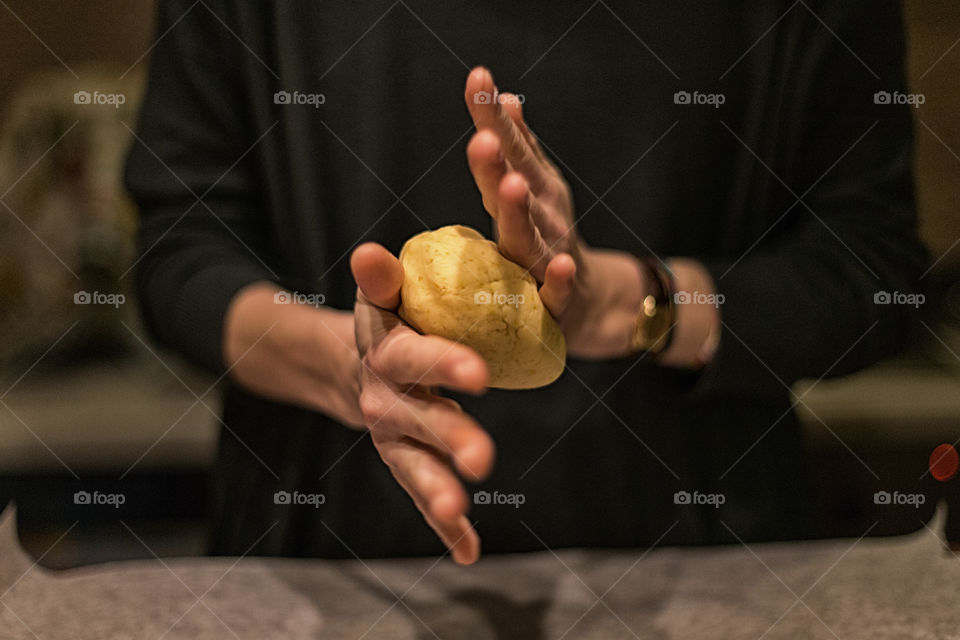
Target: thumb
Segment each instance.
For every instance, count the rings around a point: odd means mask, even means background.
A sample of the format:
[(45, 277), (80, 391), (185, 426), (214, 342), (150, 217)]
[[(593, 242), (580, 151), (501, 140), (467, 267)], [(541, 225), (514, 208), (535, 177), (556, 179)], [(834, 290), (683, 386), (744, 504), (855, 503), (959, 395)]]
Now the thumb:
[(400, 290), (404, 275), (403, 267), (397, 258), (381, 245), (374, 243), (364, 243), (355, 249), (350, 260), (352, 273), (362, 295), (371, 303), (381, 308), (393, 310), (400, 304)]
[(576, 264), (570, 254), (562, 253), (555, 256), (548, 264), (546, 268), (543, 283), (539, 291), (543, 303), (554, 318), (560, 318), (570, 301), (573, 292), (576, 273)]

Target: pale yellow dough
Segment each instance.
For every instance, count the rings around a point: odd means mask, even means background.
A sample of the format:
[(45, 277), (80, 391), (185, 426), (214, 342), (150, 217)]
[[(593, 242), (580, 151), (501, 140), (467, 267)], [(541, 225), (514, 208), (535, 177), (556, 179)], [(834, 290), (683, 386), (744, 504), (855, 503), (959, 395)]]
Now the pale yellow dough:
[(558, 325), (543, 305), (538, 293), (536, 280), (525, 269), (501, 255), (496, 245), (471, 228), (456, 225), (418, 234), (407, 241), (399, 256), (405, 272), (398, 315), (421, 333), (441, 336), (474, 348), (485, 360), (490, 370), (490, 386), (507, 389), (530, 389), (550, 384), (561, 375), (565, 362), (565, 341)]

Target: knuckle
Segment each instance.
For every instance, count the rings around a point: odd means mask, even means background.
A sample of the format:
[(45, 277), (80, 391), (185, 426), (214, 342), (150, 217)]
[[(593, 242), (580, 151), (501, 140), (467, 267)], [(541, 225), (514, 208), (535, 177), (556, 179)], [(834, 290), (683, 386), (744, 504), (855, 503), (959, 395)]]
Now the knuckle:
[(458, 413), (463, 413), (463, 409), (459, 402), (451, 398), (443, 396), (438, 397), (440, 403), (446, 406), (454, 411)]
[(396, 349), (392, 342), (385, 342), (368, 352), (366, 360), (368, 368), (375, 374), (377, 378), (382, 380), (389, 375), (391, 368), (391, 363), (394, 362)]
[(552, 175), (544, 181), (544, 197), (552, 201), (564, 201), (568, 196), (568, 192), (565, 184), (555, 178), (555, 175)]
[(374, 370), (383, 376), (388, 377), (392, 375), (397, 369), (397, 364), (407, 362), (409, 358), (409, 346), (408, 344), (409, 336), (405, 335), (398, 335), (384, 342), (373, 356)]
[(359, 399), (359, 407), (365, 423), (369, 428), (378, 423), (386, 416), (386, 408), (381, 400), (373, 394), (367, 393), (362, 393)]
[(378, 449), (380, 457), (386, 466), (395, 474), (399, 464), (398, 457), (395, 452), (395, 449), (387, 447), (383, 447)]
[(364, 356), (362, 360), (365, 369), (376, 374), (380, 372), (382, 358), (380, 346), (376, 346), (369, 349)]
[(491, 196), (485, 194), (482, 196), (482, 200), (485, 210), (492, 215), (496, 217), (497, 211), (496, 200)]

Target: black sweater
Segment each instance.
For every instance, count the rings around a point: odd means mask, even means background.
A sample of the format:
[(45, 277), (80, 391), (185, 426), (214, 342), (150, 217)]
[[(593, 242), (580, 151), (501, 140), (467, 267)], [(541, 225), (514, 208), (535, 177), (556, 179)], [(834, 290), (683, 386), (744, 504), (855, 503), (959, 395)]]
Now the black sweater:
[[(744, 540), (810, 534), (802, 448), (786, 387), (800, 378), (850, 373), (900, 346), (908, 318), (905, 306), (874, 304), (877, 291), (913, 292), (926, 257), (915, 232), (909, 108), (874, 100), (876, 91), (905, 93), (902, 26), (898, 3), (695, 0), (580, 2), (356, 2), (162, 0), (148, 89), (126, 179), (142, 211), (138, 284), (146, 320), (158, 338), (206, 368), (222, 373), (221, 338), (225, 308), (240, 287), (267, 279), (303, 293), (322, 293), (329, 307), (351, 308), (355, 287), (348, 269), (348, 253), (360, 241), (375, 240), (396, 251), (408, 237), (426, 228), (461, 222), (489, 232), (490, 225), (465, 163), (465, 147), (472, 125), (461, 100), (466, 73), (476, 63), (491, 67), (501, 88), (523, 94), (527, 118), (573, 188), (582, 235), (591, 245), (660, 256), (692, 256), (707, 265), (724, 297), (721, 347), (714, 363), (697, 376), (630, 361), (571, 362), (562, 379), (545, 389), (457, 399), (490, 430), (498, 446), (497, 469), (481, 489), (525, 496), (523, 506), (477, 505), (472, 512), (488, 552), (575, 545), (610, 546), (667, 543), (700, 543), (733, 539), (722, 520)], [(378, 458), (368, 438), (312, 412), (268, 402), (230, 386), (226, 391), (217, 480), (213, 551), (239, 554), (278, 521), (253, 552), (343, 556), (436, 553), (441, 547)], [(318, 509), (274, 504), (275, 490), (324, 493), (327, 502)], [(676, 491), (725, 494), (720, 508), (675, 504)], [(276, 104), (278, 91), (323, 94), (323, 104)], [(699, 104), (707, 94), (722, 94), (722, 105)]]

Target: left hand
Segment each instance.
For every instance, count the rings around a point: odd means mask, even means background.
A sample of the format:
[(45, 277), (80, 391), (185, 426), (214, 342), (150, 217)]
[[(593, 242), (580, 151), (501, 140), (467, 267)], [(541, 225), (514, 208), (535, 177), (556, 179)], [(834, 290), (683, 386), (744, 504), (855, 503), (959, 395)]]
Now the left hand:
[(519, 101), (511, 94), (499, 94), (489, 71), (479, 66), (471, 72), (466, 83), (465, 100), (477, 129), (467, 148), (469, 165), (488, 212), (494, 219), (499, 247), (504, 256), (523, 266), (541, 283), (540, 294), (546, 307), (561, 324), (570, 355), (597, 358), (624, 356), (629, 353), (632, 330), (647, 288), (641, 267), (634, 257), (621, 252), (596, 250), (586, 246), (577, 235), (571, 190), (559, 171), (547, 158), (525, 121)]

